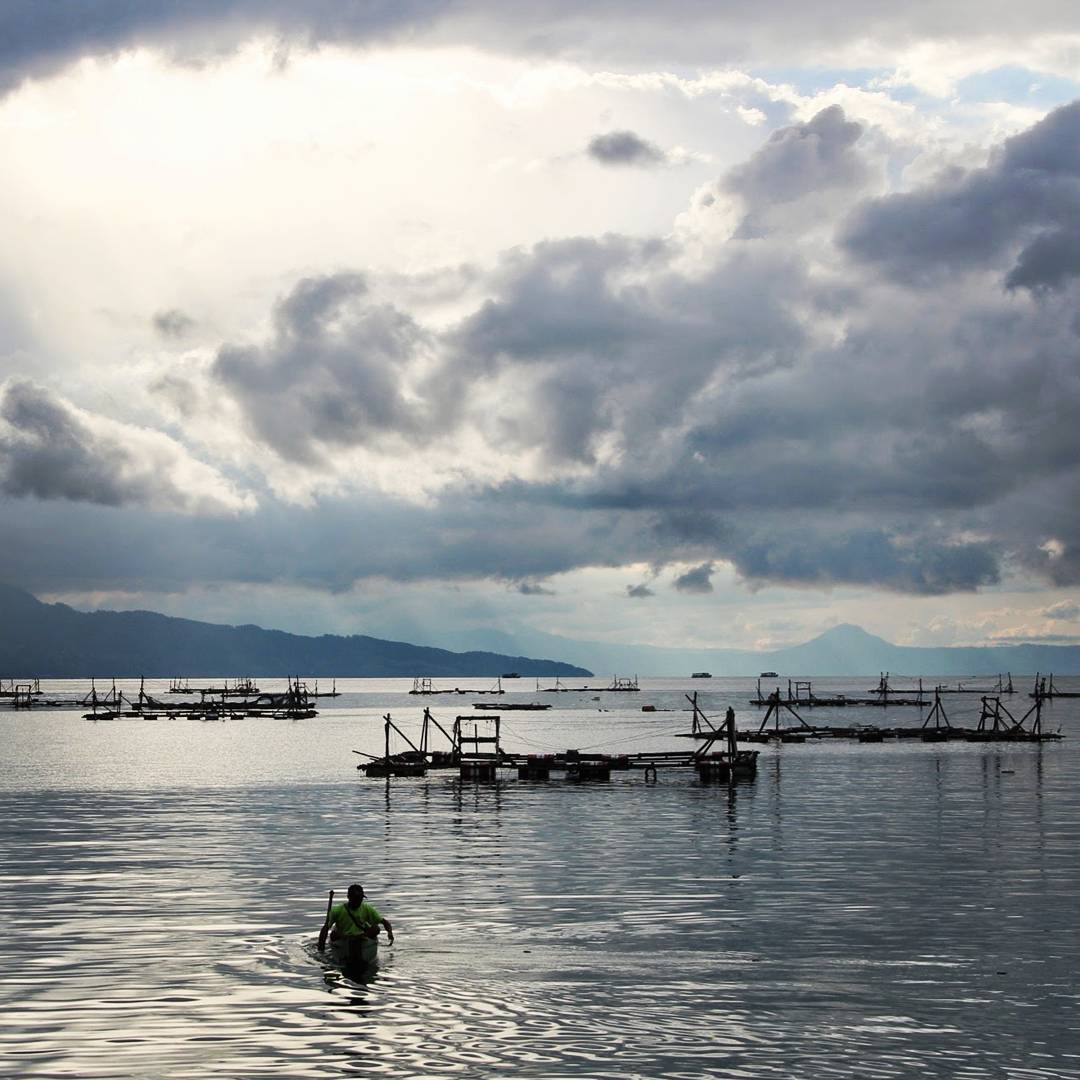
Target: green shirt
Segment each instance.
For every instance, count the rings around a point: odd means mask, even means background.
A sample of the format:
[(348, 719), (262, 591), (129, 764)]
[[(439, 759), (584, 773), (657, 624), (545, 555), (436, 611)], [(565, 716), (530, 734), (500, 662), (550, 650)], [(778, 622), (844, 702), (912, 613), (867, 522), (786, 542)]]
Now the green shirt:
[(349, 909), (347, 904), (336, 905), (331, 909), (330, 918), (330, 924), (335, 928), (338, 935), (349, 937), (363, 935), (365, 931), (372, 927), (376, 927), (381, 924), (383, 920), (381, 914), (369, 903), (364, 901), (356, 909)]

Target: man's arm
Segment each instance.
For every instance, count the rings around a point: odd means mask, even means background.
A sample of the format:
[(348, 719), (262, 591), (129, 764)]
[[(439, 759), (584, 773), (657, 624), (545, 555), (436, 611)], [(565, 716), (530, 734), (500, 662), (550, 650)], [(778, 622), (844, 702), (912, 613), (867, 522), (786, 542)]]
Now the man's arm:
[(394, 933), (390, 921), (385, 918), (381, 920), (382, 927), (386, 930), (388, 937), (388, 943), (392, 945), (394, 942)]

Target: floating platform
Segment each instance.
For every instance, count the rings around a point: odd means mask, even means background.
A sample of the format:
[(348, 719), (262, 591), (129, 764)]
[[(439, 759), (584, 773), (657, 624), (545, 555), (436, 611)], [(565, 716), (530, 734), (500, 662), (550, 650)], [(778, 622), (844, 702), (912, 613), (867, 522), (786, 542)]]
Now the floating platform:
[[(933, 704), (931, 699), (889, 697), (884, 699), (877, 697), (849, 697), (842, 695), (827, 697), (812, 695), (808, 697), (779, 698), (781, 704), (811, 708), (818, 707), (889, 707), (893, 706), (906, 707), (929, 707)], [(750, 704), (759, 707), (771, 705), (775, 699), (771, 696), (759, 697), (749, 699)]]
[(500, 695), (505, 692), (501, 685), (501, 677), (497, 679), (495, 685), (489, 688), (469, 688), (465, 687), (441, 688), (435, 686), (431, 677), (418, 677), (414, 678), (412, 690), (407, 692), (411, 695), (421, 695), (425, 696), (449, 694)]
[(607, 686), (592, 686), (572, 687), (564, 686), (558, 678), (555, 685), (550, 687), (537, 687), (538, 692), (545, 693), (567, 693), (640, 692), (637, 675), (632, 678), (614, 676), (611, 684)]
[(551, 704), (541, 703), (489, 703), (477, 702), (472, 705), (473, 709), (486, 710), (513, 711), (545, 711), (551, 708)]

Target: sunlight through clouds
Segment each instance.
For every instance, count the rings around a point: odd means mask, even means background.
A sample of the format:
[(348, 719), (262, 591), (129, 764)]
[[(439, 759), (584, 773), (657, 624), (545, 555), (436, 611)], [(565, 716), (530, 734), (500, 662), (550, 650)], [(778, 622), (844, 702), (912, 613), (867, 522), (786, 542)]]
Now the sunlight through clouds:
[[(438, 645), (495, 626), (501, 634), (569, 634), (600, 642), (753, 645), (849, 621), (910, 639), (974, 641), (1072, 633), (1065, 607), (1080, 577), (1075, 304), (1080, 284), (1077, 45), (1079, 28), (1053, 4), (984, 21), (976, 5), (913, 5), (903, 18), (839, 0), (812, 14), (798, 5), (731, 15), (693, 5), (662, 19), (650, 4), (565, 6), (420, 5), (412, 12), (237, 2), (228, 21), (200, 3), (185, 12), (102, 2), (94, 25), (64, 16), (49, 26), (23, 7), (0, 48), (11, 73), (0, 103), (0, 373), (5, 377), (0, 457), (4, 499), (44, 531), (61, 511), (117, 548), (80, 555), (58, 544), (52, 569), (32, 545), (34, 526), (5, 534), (14, 573), (50, 595), (126, 595), (123, 535), (142, 535), (139, 595), (172, 590), (174, 610), (196, 613), (209, 574), (228, 595), (299, 629), (308, 593), (329, 628), (376, 609), (406, 632), (428, 596), (455, 613)], [(187, 529), (200, 557), (154, 556), (154, 536)], [(257, 549), (258, 579), (234, 554)]]

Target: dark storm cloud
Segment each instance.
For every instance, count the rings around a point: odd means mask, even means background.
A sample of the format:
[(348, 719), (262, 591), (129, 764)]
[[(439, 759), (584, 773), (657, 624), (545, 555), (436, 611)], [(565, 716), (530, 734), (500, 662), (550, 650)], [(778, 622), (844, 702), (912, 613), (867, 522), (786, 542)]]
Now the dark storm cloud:
[(148, 500), (153, 477), (145, 473), (132, 479), (124, 479), (122, 473), (131, 463), (131, 455), (119, 446), (101, 442), (70, 409), (43, 389), (27, 382), (12, 382), (7, 385), (0, 403), (0, 416), (10, 427), (0, 443), (3, 466), (2, 487), (7, 494), (86, 501), (113, 506)]
[(952, 170), (915, 191), (892, 195), (866, 203), (851, 216), (842, 242), (858, 260), (878, 266), (895, 279), (907, 282), (938, 282), (950, 274), (973, 270), (1005, 271), (1008, 285), (1033, 289), (1057, 287), (1080, 270), (1080, 232), (1075, 225), (1080, 205), (1080, 101), (1058, 108), (1030, 129), (1006, 141), (983, 169)]
[(589, 156), (601, 164), (612, 166), (650, 166), (660, 164), (666, 160), (666, 156), (660, 148), (631, 131), (623, 130), (597, 135), (589, 141), (586, 152)]
[[(470, 371), (543, 369), (535, 429), (519, 423), (510, 439), (532, 447), (561, 427), (544, 402), (550, 386), (565, 413), (574, 460), (595, 466), (580, 480), (491, 494), (591, 512), (645, 517), (654, 544), (669, 559), (725, 559), (748, 581), (866, 584), (931, 596), (997, 582), (1004, 558), (1014, 556), (1056, 582), (1072, 581), (1079, 543), (1051, 556), (1041, 546), (1048, 536), (1080, 537), (1062, 493), (1007, 523), (998, 511), (1044, 480), (1067, 492), (1080, 466), (1074, 416), (1080, 414), (1080, 342), (1074, 329), (1075, 292), (1035, 308), (1013, 302), (1000, 287), (972, 295), (958, 279), (933, 294), (899, 291), (880, 298), (857, 265), (816, 276), (783, 232), (729, 241), (708, 270), (687, 278), (672, 268), (669, 248), (647, 249), (616, 238), (553, 243), (516, 255), (492, 281), (493, 297), (458, 329), (455, 342)], [(786, 155), (808, 154), (820, 167), (817, 188), (862, 183), (861, 130), (835, 109), (774, 138), (756, 159), (720, 185), (766, 203), (804, 192), (784, 179)], [(1017, 170), (1068, 173), (1071, 158), (1053, 144), (1072, 132), (1068, 110), (1009, 142), (996, 157)], [(816, 320), (843, 319), (844, 334), (821, 338)], [(610, 461), (595, 456), (599, 440), (615, 438), (621, 451)]]
[(872, 584), (898, 592), (933, 595), (972, 590), (999, 581), (999, 552), (986, 543), (953, 543), (931, 538), (893, 537), (878, 529), (857, 529), (835, 536), (817, 528), (776, 535), (761, 534), (757, 539), (738, 546), (733, 559), (737, 571), (749, 581), (769, 581), (803, 585)]
[(531, 596), (547, 577), (601, 560), (614, 567), (643, 546), (654, 555), (658, 551), (630, 520), (552, 509), (540, 520), (515, 503), (494, 502), (461, 490), (438, 506), (422, 506), (376, 496), (321, 500), (309, 508), (266, 502), (249, 515), (226, 518), (164, 516), (133, 505), (110, 509), (84, 504), (0, 500), (0, 548), (5, 552), (5, 575), (36, 590), (133, 587), (174, 592), (194, 585), (230, 582), (277, 584), (289, 583), (330, 591), (343, 590), (368, 577), (401, 582), (494, 580), (516, 591), (523, 583)]
[[(96, 430), (61, 398), (24, 379), (8, 381), (0, 397), (0, 488), (8, 496), (91, 503), (109, 507), (132, 505), (168, 506), (179, 512), (236, 509), (239, 501), (225, 490), (208, 494), (180, 487), (173, 470), (185, 468), (185, 451), (159, 434), (117, 430)], [(216, 486), (217, 478), (197, 469), (197, 479), (210, 480)]]
[(365, 278), (356, 274), (340, 274), (302, 280), (274, 307), (274, 336), (263, 345), (223, 345), (212, 367), (212, 376), (239, 404), (254, 433), (281, 456), (298, 462), (315, 463), (331, 448), (369, 444), (389, 435), (415, 439), (424, 437), (424, 416), (402, 393), (405, 368), (427, 344), (427, 333), (408, 315), (387, 304), (369, 302)]
[(713, 592), (711, 577), (714, 571), (713, 563), (704, 563), (676, 577), (673, 584), (677, 591), (690, 594), (707, 594)]
[(1073, 469), (1065, 473), (1041, 478), (1011, 492), (1002, 502), (996, 519), (998, 530), (1012, 557), (1018, 565), (1057, 586), (1080, 586), (1080, 470)]
[(445, 405), (439, 415), (459, 407), (477, 377), (493, 378), (508, 372), (530, 380), (526, 409), (515, 411), (511, 400), (491, 434), (508, 448), (541, 448), (550, 464), (573, 460), (592, 464), (598, 444), (613, 431), (633, 443), (644, 442), (682, 422), (685, 409), (708, 382), (723, 373), (740, 378), (794, 364), (805, 337), (789, 302), (806, 288), (804, 267), (785, 245), (733, 245), (709, 272), (688, 278), (670, 268), (673, 251), (669, 244), (610, 236), (549, 242), (507, 257), (490, 278), (491, 298), (446, 336), (447, 364), (424, 391)]
[(567, 356), (592, 357), (610, 350), (625, 351), (645, 333), (654, 334), (657, 329), (640, 288), (623, 282), (628, 272), (661, 269), (668, 254), (663, 243), (609, 236), (599, 239), (581, 237), (541, 243), (528, 252), (516, 251), (504, 258), (489, 282), (496, 294), (461, 324), (455, 336), (459, 347), (459, 362), (471, 361), (473, 369), (489, 368), (506, 359), (519, 363), (536, 363)]
[(1034, 291), (1059, 289), (1070, 279), (1080, 275), (1080, 228), (1065, 223), (1060, 229), (1038, 235), (1019, 253), (1016, 263), (1005, 279), (1006, 286), (1011, 289), (1024, 288)]
[(179, 309), (170, 309), (155, 313), (152, 322), (158, 333), (167, 338), (180, 339), (186, 336), (196, 325), (195, 320)]
[(649, 0), (528, 0), (509, 5), (491, 0), (401, 0), (392, 4), (365, 0), (148, 0), (6, 0), (0, 7), (0, 69), (8, 86), (28, 75), (51, 72), (83, 56), (111, 54), (143, 45), (160, 48), (182, 60), (194, 62), (222, 55), (258, 35), (278, 38), (283, 56), (291, 45), (394, 42), (482, 45), (530, 54), (719, 64), (738, 58), (756, 58), (774, 64), (786, 58), (804, 57), (821, 64), (822, 52), (854, 42), (902, 48), (922, 39), (948, 41), (953, 48), (995, 33), (1012, 42), (1031, 36), (1076, 31), (1072, 7), (1057, 0), (1031, 0), (1023, 5), (1000, 2), (914, 0), (902, 6), (865, 4), (864, 0), (827, 0), (811, 6), (790, 0), (767, 4), (703, 4), (696, 0), (676, 0), (661, 6)]
[[(131, 505), (115, 509), (50, 502), (8, 502), (0, 516), (0, 538), (8, 576), (40, 591), (135, 588), (161, 592), (225, 582), (299, 585), (329, 591), (343, 590), (368, 577), (402, 582), (500, 580), (524, 595), (545, 595), (544, 578), (585, 566), (618, 566), (639, 560), (661, 566), (669, 559), (690, 557), (702, 547), (660, 544), (638, 515), (549, 508), (541, 520), (525, 505), (459, 492), (438, 506), (419, 506), (382, 499), (325, 500), (310, 509), (269, 504), (241, 517), (165, 517)], [(727, 555), (713, 547), (715, 558), (729, 557), (750, 583), (861, 584), (935, 594), (994, 580), (993, 565), (965, 547), (923, 540), (919, 549), (874, 538), (809, 535), (804, 522), (791, 528), (758, 520)], [(709, 592), (711, 560), (683, 576), (682, 591)]]
[(626, 594), (627, 598), (636, 599), (648, 598), (654, 596), (655, 592), (647, 584), (630, 585), (626, 585)]
[(546, 458), (552, 465), (575, 462), (592, 465), (595, 461), (594, 445), (602, 433), (610, 426), (603, 389), (584, 374), (561, 371), (536, 385), (530, 397), (530, 407), (525, 413), (513, 419), (504, 419), (501, 428), (502, 434), (516, 446), (546, 447)]

